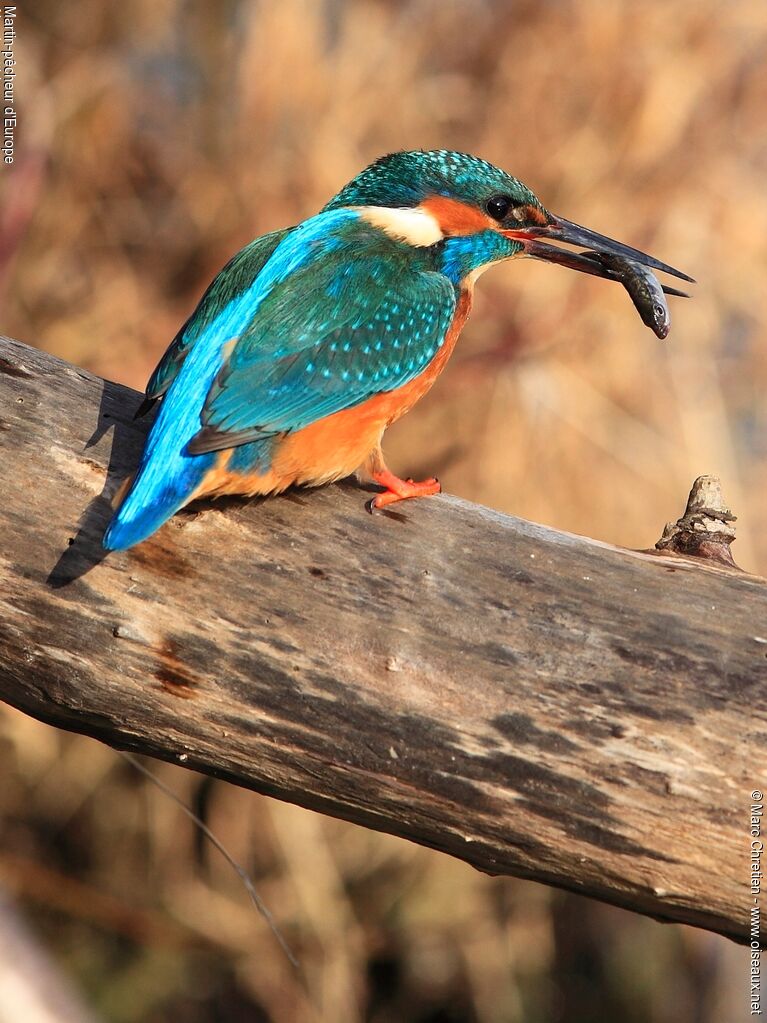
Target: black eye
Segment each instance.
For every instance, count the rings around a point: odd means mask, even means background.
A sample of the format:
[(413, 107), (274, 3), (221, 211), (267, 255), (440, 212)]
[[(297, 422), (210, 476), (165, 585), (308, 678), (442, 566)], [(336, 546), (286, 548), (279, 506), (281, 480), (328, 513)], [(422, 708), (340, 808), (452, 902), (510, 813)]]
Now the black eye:
[(502, 221), (507, 215), (514, 204), (510, 196), (502, 195), (496, 195), (488, 199), (485, 205), (486, 212), (495, 220)]

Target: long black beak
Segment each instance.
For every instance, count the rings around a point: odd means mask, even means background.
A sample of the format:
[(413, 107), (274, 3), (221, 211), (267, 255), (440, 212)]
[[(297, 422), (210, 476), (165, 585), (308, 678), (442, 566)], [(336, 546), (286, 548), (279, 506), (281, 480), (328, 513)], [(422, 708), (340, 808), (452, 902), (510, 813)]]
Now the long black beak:
[[(559, 217), (552, 217), (551, 223), (527, 226), (517, 231), (508, 231), (509, 235), (522, 242), (526, 253), (533, 257), (567, 266), (573, 269), (614, 280), (607, 266), (603, 266), (598, 259), (586, 253), (575, 253), (537, 240), (546, 239), (587, 248), (596, 253), (628, 259), (657, 271), (661, 271), (694, 284), (694, 279), (681, 271), (639, 250)], [(670, 294), (676, 293), (671, 289)]]
[[(599, 257), (606, 254), (603, 249), (601, 254), (595, 251), (575, 252), (557, 247), (543, 242), (533, 241), (525, 245), (525, 252), (532, 257), (551, 262), (585, 273), (605, 279), (622, 281), (622, 275), (609, 264), (609, 255), (604, 261)], [(688, 298), (688, 293), (668, 285), (662, 284), (660, 289), (667, 295)], [(692, 279), (685, 276), (684, 280), (689, 280), (693, 283)]]

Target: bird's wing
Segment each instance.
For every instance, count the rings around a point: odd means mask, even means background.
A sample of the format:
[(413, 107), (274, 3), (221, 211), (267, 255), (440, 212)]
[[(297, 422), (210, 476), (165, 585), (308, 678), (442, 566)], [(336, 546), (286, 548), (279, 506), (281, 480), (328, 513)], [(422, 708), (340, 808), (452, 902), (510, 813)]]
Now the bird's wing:
[(280, 242), (293, 229), (289, 228), (271, 233), (255, 239), (236, 254), (216, 276), (202, 297), (195, 310), (181, 328), (171, 343), (149, 379), (146, 389), (146, 399), (138, 414), (142, 414), (161, 396), (166, 392), (177, 375), (182, 363), (195, 343), (203, 337), (222, 309), (250, 287)]
[(202, 428), (186, 448), (193, 454), (236, 446), (261, 437), (298, 430), (326, 416), (361, 403), (376, 394), (391, 391), (408, 383), (423, 371), (442, 345), (455, 312), (455, 289), (444, 275), (414, 266), (413, 253), (349, 211), (320, 214), (297, 229), (275, 252), (260, 278), (264, 290), (249, 324), (243, 329), (210, 388), (201, 415)]

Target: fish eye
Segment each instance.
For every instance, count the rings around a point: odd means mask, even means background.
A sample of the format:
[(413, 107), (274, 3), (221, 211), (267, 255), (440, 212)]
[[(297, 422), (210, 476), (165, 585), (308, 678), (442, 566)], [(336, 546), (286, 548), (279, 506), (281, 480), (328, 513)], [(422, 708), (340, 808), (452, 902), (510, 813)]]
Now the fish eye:
[(665, 316), (665, 309), (660, 305), (655, 305), (654, 310), (655, 314), (658, 319), (663, 319)]
[(499, 194), (491, 197), (485, 204), (485, 208), (488, 214), (494, 219), (501, 222), (507, 215), (514, 203), (511, 197)]

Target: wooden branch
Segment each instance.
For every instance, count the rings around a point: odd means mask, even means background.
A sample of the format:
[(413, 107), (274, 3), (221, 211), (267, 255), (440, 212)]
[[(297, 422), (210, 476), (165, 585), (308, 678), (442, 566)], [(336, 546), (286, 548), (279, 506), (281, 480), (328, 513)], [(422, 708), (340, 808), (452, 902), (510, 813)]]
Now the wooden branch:
[(147, 426), (131, 421), (140, 396), (13, 341), (0, 342), (2, 484), (0, 582), (0, 698), (44, 721), (203, 771), (253, 789), (445, 851), (493, 874), (506, 873), (557, 885), (663, 919), (694, 924), (746, 941), (749, 927), (749, 821), (752, 790), (767, 787), (767, 588), (763, 580), (671, 555), (628, 551), (517, 520), (446, 496), (411, 503), (395, 516), (367, 515), (362, 492), (352, 483), (258, 503), (231, 501), (177, 516), (154, 537), (127, 554), (106, 556), (100, 545), (111, 492), (136, 464)]

